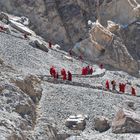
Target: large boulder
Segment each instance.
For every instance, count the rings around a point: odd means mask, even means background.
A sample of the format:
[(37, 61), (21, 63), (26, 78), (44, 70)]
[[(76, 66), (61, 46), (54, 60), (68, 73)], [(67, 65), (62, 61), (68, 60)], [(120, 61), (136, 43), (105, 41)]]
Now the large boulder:
[(121, 110), (117, 112), (116, 116), (112, 123), (112, 132), (115, 133), (140, 133), (140, 114), (135, 113), (134, 111), (125, 109), (121, 109)]
[[(89, 38), (82, 41), (74, 46), (73, 51), (77, 53), (76, 54), (80, 55), (82, 54), (85, 58), (95, 62), (103, 63), (114, 67), (115, 68), (120, 69), (127, 72), (131, 74), (138, 74), (139, 69), (137, 60), (134, 59), (128, 51), (126, 47), (121, 38), (117, 36), (113, 33), (108, 30), (112, 30), (113, 32), (120, 29), (114, 23), (110, 23), (112, 24), (111, 27), (105, 28), (107, 27), (102, 26), (98, 21), (95, 23), (93, 23), (93, 26), (90, 31), (90, 36)], [(112, 28), (114, 29), (109, 29)]]
[(44, 42), (42, 38), (39, 38), (36, 36), (37, 37), (29, 36), (30, 41), (29, 44), (30, 45), (34, 47), (42, 50), (46, 52), (48, 52), (49, 51), (48, 46), (48, 45), (45, 41)]
[(86, 117), (82, 115), (73, 115), (75, 116), (70, 116), (66, 121), (65, 125), (69, 128), (73, 130), (84, 130), (86, 125), (86, 119), (85, 121)]
[(109, 119), (105, 117), (101, 116), (102, 117), (98, 117), (94, 119), (94, 129), (100, 132), (102, 132), (107, 131), (110, 127)]

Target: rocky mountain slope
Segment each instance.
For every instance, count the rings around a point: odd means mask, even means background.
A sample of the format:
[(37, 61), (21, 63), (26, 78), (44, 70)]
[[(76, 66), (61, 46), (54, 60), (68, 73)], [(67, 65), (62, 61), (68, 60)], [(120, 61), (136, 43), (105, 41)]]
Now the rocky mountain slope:
[[(6, 12), (19, 16), (28, 16), (31, 21), (31, 27), (36, 33), (40, 35), (48, 41), (51, 40), (54, 44), (56, 43), (62, 46), (67, 50), (68, 46), (72, 46), (81, 38), (85, 39), (88, 35), (88, 20), (90, 20), (94, 22), (97, 18), (97, 1), (89, 0), (83, 1), (85, 0), (30, 0), (1, 0), (0, 3), (0, 10)], [(102, 22), (102, 23), (106, 24), (107, 20), (111, 20), (117, 23), (124, 25), (128, 24), (134, 21), (139, 15), (139, 8), (136, 8), (140, 2), (139, 0), (135, 1), (137, 2), (136, 4), (134, 0), (100, 0), (100, 14)]]
[[(139, 53), (139, 9), (138, 0), (100, 0), (100, 8), (101, 24), (97, 22), (95, 23), (91, 22), (92, 26), (86, 23), (88, 20), (95, 21), (97, 15), (96, 11), (97, 5), (97, 1), (89, 0), (84, 1), (80, 0), (12, 0), (0, 0), (0, 10), (8, 12), (12, 14), (29, 17), (31, 22), (30, 27), (47, 40), (51, 40), (54, 44), (57, 43), (62, 45), (61, 51), (59, 45), (53, 45), (51, 49), (46, 41), (24, 25), (23, 18), (16, 17), (12, 15), (4, 14), (0, 14), (0, 34), (0, 108), (0, 140), (87, 140), (116, 140), (120, 139), (127, 140), (140, 140), (140, 104), (139, 100), (140, 96), (140, 79), (128, 74), (129, 73), (138, 75), (139, 69), (139, 62), (140, 58)], [(71, 71), (73, 76), (71, 81), (63, 81), (60, 76), (59, 79), (53, 79), (50, 75), (50, 68), (52, 65), (56, 68), (60, 75), (61, 68)], [(76, 57), (72, 51), (72, 57), (66, 52), (62, 50), (75, 44), (80, 37), (84, 39), (78, 43), (82, 46), (76, 50), (73, 49), (74, 53), (78, 52)], [(93, 75), (81, 76), (81, 69), (88, 65), (92, 66), (94, 70)], [(109, 84), (112, 80), (116, 80), (116, 90), (112, 90), (111, 83), (108, 91), (105, 86), (106, 80), (109, 80)], [(126, 90), (124, 94), (119, 91), (119, 83), (126, 83)], [(136, 88), (136, 96), (131, 96), (131, 87)], [(106, 64), (105, 69), (101, 69), (98, 65), (102, 63)], [(109, 18), (115, 22), (111, 22), (106, 27), (106, 22)], [(83, 60), (78, 59), (82, 52)], [(69, 117), (71, 128), (67, 123)], [(118, 69), (111, 69), (110, 65)], [(125, 18), (126, 12), (129, 18)], [(129, 72), (127, 73), (120, 70), (122, 70)], [(24, 33), (28, 33), (27, 37)], [(121, 4), (121, 10), (119, 7)]]
[[(102, 70), (95, 64), (89, 64), (94, 67), (95, 71), (93, 76), (81, 77), (81, 68), (89, 63), (74, 58), (70, 59), (67, 58), (68, 54), (61, 50), (53, 48), (46, 52), (30, 45), (30, 39), (21, 38), (21, 34), (16, 32), (9, 34), (0, 32), (0, 43), (1, 41), (0, 50), (0, 93), (1, 97), (0, 101), (2, 105), (0, 109), (1, 112), (0, 117), (1, 121), (0, 130), (0, 140), (13, 140), (17, 139), (22, 140), (62, 140), (67, 138), (71, 140), (76, 139), (82, 140), (89, 139), (121, 139), (128, 140), (128, 138), (133, 139), (139, 139), (140, 135), (138, 134), (114, 134), (110, 128), (107, 132), (100, 133), (94, 129), (94, 118), (101, 116), (106, 116), (111, 122), (113, 119), (117, 111), (127, 105), (126, 100), (135, 103), (135, 111), (140, 113), (139, 106), (139, 97), (130, 96), (131, 88), (130, 82), (135, 83), (137, 91), (137, 96), (139, 96), (140, 87), (139, 84), (140, 80), (121, 71), (106, 71)], [(89, 119), (86, 122), (86, 127), (84, 131), (74, 130), (70, 130), (65, 126), (65, 122), (68, 117), (76, 114), (80, 114), (87, 115)], [(72, 82), (52, 79), (49, 75), (49, 69), (53, 64), (60, 73), (61, 67), (71, 71), (75, 75)], [(105, 83), (106, 79), (111, 80), (115, 79), (117, 83), (122, 82), (128, 82), (125, 95), (114, 92), (112, 90), (108, 91), (105, 90)]]

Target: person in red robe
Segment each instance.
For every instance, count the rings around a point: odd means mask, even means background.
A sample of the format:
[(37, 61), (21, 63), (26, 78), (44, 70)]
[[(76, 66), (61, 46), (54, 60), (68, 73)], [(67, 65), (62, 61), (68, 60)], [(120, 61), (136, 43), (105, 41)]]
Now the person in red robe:
[(56, 71), (53, 65), (50, 69), (50, 75), (55, 78), (56, 78)]
[(122, 92), (122, 83), (119, 83), (119, 92)]
[(103, 64), (100, 64), (99, 68), (100, 66), (100, 69), (103, 69)]
[(71, 49), (68, 51), (70, 56), (72, 56), (72, 50)]
[(81, 54), (79, 57), (80, 60), (83, 60), (83, 58)]
[(123, 84), (122, 82), (122, 87), (121, 88), (123, 89), (121, 89), (124, 94), (125, 92), (126, 84)]
[(82, 75), (87, 75), (87, 71), (88, 72), (86, 67), (83, 67), (82, 70)]
[(52, 70), (52, 75), (55, 79), (56, 77), (56, 71), (54, 67)]
[(132, 96), (136, 96), (136, 91), (134, 87), (131, 87), (131, 94)]
[(85, 67), (85, 74), (86, 76), (89, 72), (89, 66)]
[(109, 90), (110, 89), (109, 86), (109, 82), (110, 81), (106, 80), (106, 89)]
[(114, 80), (112, 81), (111, 82), (112, 86), (112, 90), (116, 90), (116, 81)]
[(66, 80), (66, 72), (64, 68), (61, 70), (62, 79), (65, 80)]
[(82, 71), (82, 75), (85, 75), (85, 68), (83, 66)]
[(49, 40), (49, 48), (52, 48), (52, 44)]
[(90, 73), (92, 76), (93, 72), (93, 68), (91, 67), (89, 71), (89, 75)]
[(4, 27), (0, 25), (0, 32), (5, 32), (5, 28)]
[(54, 68), (54, 67), (53, 65), (50, 69), (50, 74), (52, 77), (52, 72)]
[(72, 81), (72, 75), (70, 71), (68, 71), (68, 80), (71, 81)]

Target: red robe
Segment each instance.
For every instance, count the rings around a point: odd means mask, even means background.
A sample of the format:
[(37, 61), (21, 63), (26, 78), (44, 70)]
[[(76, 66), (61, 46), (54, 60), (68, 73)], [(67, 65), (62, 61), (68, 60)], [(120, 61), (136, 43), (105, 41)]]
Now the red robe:
[(56, 71), (54, 67), (52, 70), (52, 75), (55, 79), (56, 77)]
[(72, 81), (72, 76), (71, 72), (68, 71), (68, 80), (71, 81)]
[(131, 92), (132, 96), (136, 96), (136, 92), (135, 88), (131, 87)]
[(65, 80), (66, 80), (66, 73), (65, 69), (62, 69), (61, 71), (62, 79)]
[(53, 43), (49, 42), (49, 48), (52, 48), (52, 44)]
[(125, 93), (125, 90), (126, 84), (122, 84), (122, 92)]
[(83, 66), (82, 71), (82, 75), (85, 75), (85, 68)]
[(89, 71), (88, 67), (86, 67), (85, 70), (85, 75), (87, 75)]
[(100, 68), (103, 69), (103, 64), (100, 64)]
[(93, 72), (93, 68), (91, 66), (90, 71), (91, 76)]
[(50, 74), (52, 77), (52, 72), (54, 67), (52, 66), (50, 69)]
[(119, 83), (119, 92), (122, 92), (122, 83)]
[(109, 90), (109, 81), (107, 79), (106, 84), (106, 89)]

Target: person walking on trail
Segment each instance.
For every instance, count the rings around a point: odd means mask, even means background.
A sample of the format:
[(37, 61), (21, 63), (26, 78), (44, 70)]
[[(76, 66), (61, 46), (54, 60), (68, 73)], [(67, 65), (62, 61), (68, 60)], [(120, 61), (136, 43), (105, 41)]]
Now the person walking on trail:
[(110, 89), (109, 86), (109, 82), (110, 81), (106, 80), (106, 89), (109, 90)]
[(122, 93), (125, 93), (126, 84), (122, 83), (122, 88), (121, 89)]
[(68, 80), (71, 81), (72, 81), (72, 75), (70, 71), (68, 71)]
[(61, 71), (62, 79), (65, 80), (66, 80), (66, 70), (63, 68)]
[(113, 81), (111, 81), (112, 86), (112, 90), (116, 90), (116, 83), (114, 79)]
[(100, 66), (100, 69), (103, 69), (103, 64), (100, 64), (99, 68)]
[(0, 32), (4, 32), (4, 27), (0, 25)]
[(93, 72), (93, 68), (91, 67), (89, 70), (89, 74), (91, 74), (92, 76)]
[(54, 68), (54, 67), (53, 65), (50, 69), (50, 74), (52, 77), (52, 72)]
[(87, 75), (88, 72), (87, 67), (83, 67), (82, 70), (82, 75)]
[(80, 60), (83, 60), (83, 58), (81, 54), (79, 57)]
[(89, 66), (85, 67), (85, 75), (88, 75), (89, 73)]
[(52, 48), (52, 44), (49, 40), (49, 48)]
[(85, 75), (85, 68), (83, 66), (82, 71), (82, 75)]
[(72, 55), (72, 49), (68, 49), (70, 50), (68, 52), (71, 57)]
[(122, 92), (122, 83), (119, 83), (119, 92)]
[(132, 96), (136, 96), (136, 89), (133, 87), (131, 87), (131, 94)]
[(53, 65), (50, 69), (50, 75), (55, 78), (56, 78), (56, 71)]
[(86, 68), (87, 72), (87, 74), (90, 74), (90, 69), (89, 64)]

